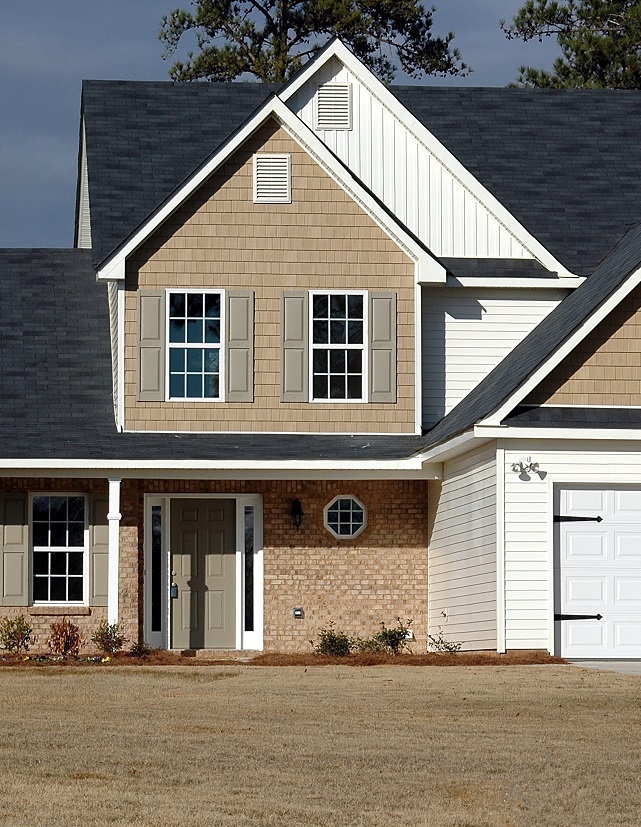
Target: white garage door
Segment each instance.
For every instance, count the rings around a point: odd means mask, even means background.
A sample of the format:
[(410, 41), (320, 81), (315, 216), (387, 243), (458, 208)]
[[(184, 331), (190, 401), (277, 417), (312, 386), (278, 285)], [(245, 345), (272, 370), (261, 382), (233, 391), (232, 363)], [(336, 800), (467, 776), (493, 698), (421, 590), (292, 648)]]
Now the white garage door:
[(555, 602), (555, 626), (560, 640), (562, 656), (580, 658), (641, 658), (641, 488), (597, 489), (576, 487), (560, 491), (559, 514), (554, 518), (558, 525), (558, 548), (555, 557), (555, 581), (557, 592)]

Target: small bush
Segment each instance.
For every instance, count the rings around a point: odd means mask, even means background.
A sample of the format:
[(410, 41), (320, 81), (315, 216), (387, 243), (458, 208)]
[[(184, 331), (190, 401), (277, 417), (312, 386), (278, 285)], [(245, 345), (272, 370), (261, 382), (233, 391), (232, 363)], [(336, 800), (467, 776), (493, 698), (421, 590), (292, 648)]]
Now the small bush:
[(147, 643), (141, 641), (132, 644), (131, 648), (129, 649), (128, 654), (133, 657), (144, 658), (149, 657), (153, 650)]
[(110, 624), (103, 620), (100, 625), (97, 631), (91, 636), (91, 640), (104, 655), (112, 655), (121, 650), (126, 642), (126, 638), (121, 633), (118, 624)]
[(384, 623), (381, 623), (381, 631), (376, 634), (372, 639), (378, 642), (388, 651), (396, 655), (403, 650), (409, 648), (408, 640), (408, 636), (410, 632), (412, 621), (408, 620), (404, 625), (399, 616), (396, 627), (391, 628), (387, 628)]
[(313, 641), (310, 641), (315, 653), (340, 657), (344, 657), (349, 655), (354, 645), (354, 641), (345, 633), (335, 630), (333, 624), (330, 623), (327, 628), (321, 629), (318, 634), (319, 642), (315, 645)]
[(21, 652), (27, 653), (31, 645), (35, 640), (32, 636), (32, 628), (22, 614), (14, 618), (8, 617), (0, 618), (0, 647), (8, 652), (18, 654)]
[(46, 643), (53, 653), (64, 658), (68, 656), (78, 657), (80, 647), (84, 641), (81, 636), (79, 628), (68, 620), (51, 623), (50, 634)]
[(429, 648), (436, 652), (455, 653), (461, 649), (463, 643), (459, 642), (450, 641), (446, 638), (442, 628), (438, 625), (438, 632), (436, 636), (428, 635), (428, 644)]

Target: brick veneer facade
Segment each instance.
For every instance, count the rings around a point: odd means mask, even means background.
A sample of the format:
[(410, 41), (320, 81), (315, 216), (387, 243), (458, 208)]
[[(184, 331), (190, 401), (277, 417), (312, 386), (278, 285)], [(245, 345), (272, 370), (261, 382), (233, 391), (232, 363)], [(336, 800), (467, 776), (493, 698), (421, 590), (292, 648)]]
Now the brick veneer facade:
[[(143, 639), (144, 495), (192, 494), (197, 497), (209, 494), (261, 494), (264, 504), (264, 649), (284, 651), (309, 651), (309, 641), (330, 622), (351, 635), (368, 636), (377, 631), (381, 622), (393, 625), (397, 617), (413, 621), (416, 651), (425, 651), (427, 636), (427, 483), (423, 481), (217, 481), (195, 480), (123, 480), (121, 493), (120, 564), (120, 624), (129, 641)], [(324, 527), (323, 508), (337, 495), (355, 495), (368, 509), (368, 525), (362, 534), (354, 540), (337, 541)], [(106, 495), (106, 480), (5, 479), (1, 489), (8, 491), (70, 491)], [(79, 614), (68, 608), (71, 617), (87, 639), (106, 615), (105, 607), (90, 607), (90, 614)], [(49, 624), (60, 616), (43, 615), (40, 610), (28, 616), (41, 641), (48, 635)], [(293, 498), (301, 498), (306, 517), (299, 532), (293, 528), (288, 512)], [(29, 614), (29, 608), (0, 608), (1, 615)], [(293, 618), (293, 607), (304, 607), (305, 617), (301, 620)]]

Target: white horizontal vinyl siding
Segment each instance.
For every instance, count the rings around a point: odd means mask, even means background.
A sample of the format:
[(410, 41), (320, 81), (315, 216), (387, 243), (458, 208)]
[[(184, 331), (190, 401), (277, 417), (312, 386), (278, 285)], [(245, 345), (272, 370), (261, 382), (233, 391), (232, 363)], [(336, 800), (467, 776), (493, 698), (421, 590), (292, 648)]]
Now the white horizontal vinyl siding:
[[(531, 254), (452, 172), (439, 161), (368, 88), (364, 87), (338, 60), (332, 60), (323, 66), (287, 103), (290, 107), (320, 138), (386, 205), (390, 210), (438, 256), (533, 258)], [(330, 82), (351, 83), (352, 130), (315, 130), (317, 87)]]
[[(641, 484), (641, 463), (637, 445), (631, 443), (616, 445), (604, 442), (522, 441), (507, 440), (501, 444), (505, 449), (505, 603), (506, 649), (552, 648), (553, 554), (554, 537), (553, 522), (555, 490), (570, 484), (587, 484), (605, 487), (621, 484)], [(520, 480), (518, 472), (511, 471), (511, 465), (527, 457), (539, 464), (540, 474), (529, 474), (530, 480)]]
[(438, 289), (423, 287), (422, 292), (422, 362), (423, 426), (430, 427), (447, 413), (501, 361), (561, 300), (566, 293), (557, 290), (481, 289), (444, 288)]
[(462, 642), (462, 650), (497, 648), (496, 537), (496, 447), (492, 444), (464, 456), (445, 463), (442, 482), (429, 484), (429, 503), (431, 531), (428, 555), (428, 601), (429, 633), (436, 637), (439, 625), (448, 641)]

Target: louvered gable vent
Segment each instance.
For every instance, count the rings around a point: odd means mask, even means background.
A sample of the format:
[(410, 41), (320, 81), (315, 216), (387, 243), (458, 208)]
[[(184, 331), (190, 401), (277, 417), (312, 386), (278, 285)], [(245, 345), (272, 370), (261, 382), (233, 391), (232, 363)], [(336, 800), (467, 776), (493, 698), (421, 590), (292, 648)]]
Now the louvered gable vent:
[(317, 90), (316, 105), (316, 130), (351, 130), (351, 92), (349, 83), (327, 83), (319, 86)]
[(254, 155), (254, 201), (258, 203), (291, 203), (291, 156), (287, 154), (275, 154), (259, 153)]

